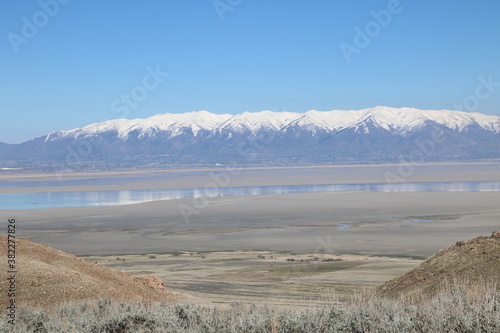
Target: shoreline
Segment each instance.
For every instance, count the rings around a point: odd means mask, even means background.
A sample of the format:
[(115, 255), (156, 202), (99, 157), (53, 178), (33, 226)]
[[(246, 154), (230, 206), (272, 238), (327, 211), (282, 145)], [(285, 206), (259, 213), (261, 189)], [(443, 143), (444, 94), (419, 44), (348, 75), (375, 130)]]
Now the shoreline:
[[(5, 183), (0, 189), (0, 193), (60, 192), (79, 191), (148, 190), (217, 187), (273, 186), (294, 185), (347, 184), (372, 183), (386, 183), (393, 180), (397, 182), (413, 182), (500, 181), (500, 163), (485, 163), (434, 163), (414, 165), (384, 164), (372, 165), (288, 167), (253, 168), (230, 169), (222, 168), (149, 171), (103, 172), (97, 172), (65, 174), (59, 177), (54, 173), (21, 175), (17, 174), (0, 174), (0, 182)], [(34, 182), (29, 186), (23, 186), (18, 182)], [(68, 185), (63, 182), (80, 182), (79, 185)], [(41, 186), (44, 182), (51, 182), (50, 186)]]
[[(77, 255), (138, 253), (153, 252), (237, 250), (267, 249), (276, 251), (311, 252), (317, 248), (329, 252), (347, 253), (352, 252), (374, 255), (412, 255), (427, 256), (459, 240), (469, 239), (484, 234), (490, 234), (498, 228), (500, 192), (433, 192), (421, 193), (349, 192), (317, 193), (210, 198), (203, 207), (191, 199), (159, 201), (134, 205), (23, 210), (4, 210), (2, 216), (15, 217), (19, 224), (18, 236)], [(350, 228), (338, 230), (340, 224), (349, 224)]]
[(282, 166), (268, 166), (228, 167), (222, 166), (218, 167), (169, 169), (148, 169), (126, 170), (121, 170), (79, 171), (63, 170), (52, 172), (43, 172), (26, 170), (22, 171), (14, 171), (14, 169), (4, 170), (0, 170), (0, 180), (7, 177), (11, 179), (14, 175), (21, 178), (40, 177), (50, 177), (58, 178), (57, 174), (62, 174), (85, 178), (89, 175), (119, 175), (168, 172), (187, 172), (210, 171), (217, 171), (230, 169), (233, 170), (251, 170), (284, 169), (297, 169), (322, 168), (365, 167), (375, 167), (398, 166), (405, 164), (410, 164), (413, 166), (420, 166), (463, 165), (500, 165), (500, 161), (489, 161), (487, 162), (439, 162), (417, 163), (391, 163), (369, 164), (345, 164), (323, 165)]

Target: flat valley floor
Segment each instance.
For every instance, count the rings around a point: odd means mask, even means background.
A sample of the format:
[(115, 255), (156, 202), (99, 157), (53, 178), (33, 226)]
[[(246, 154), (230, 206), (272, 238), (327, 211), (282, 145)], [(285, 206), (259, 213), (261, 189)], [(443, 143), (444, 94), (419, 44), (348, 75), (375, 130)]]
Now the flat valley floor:
[[(155, 274), (164, 280), (167, 289), (212, 302), (266, 302), (272, 304), (300, 304), (309, 305), (345, 299), (363, 290), (372, 288), (409, 270), (440, 249), (455, 243), (500, 230), (500, 192), (331, 192), (185, 199), (158, 201), (132, 205), (0, 211), (3, 219), (16, 218), (17, 236), (80, 256), (84, 259), (124, 270), (137, 275)], [(68, 191), (187, 188), (209, 188), (213, 186), (241, 186), (364, 183), (382, 183), (395, 180), (405, 182), (500, 181), (500, 164), (490, 163), (408, 166), (386, 165), (288, 168), (274, 168), (155, 171), (141, 172), (39, 174), (0, 174), (0, 182), (11, 185), (0, 188), (0, 192)], [(72, 179), (89, 180), (81, 185), (66, 186), (63, 181)], [(42, 186), (36, 183), (62, 179), (61, 184)], [(32, 187), (15, 186), (16, 182), (34, 182)]]

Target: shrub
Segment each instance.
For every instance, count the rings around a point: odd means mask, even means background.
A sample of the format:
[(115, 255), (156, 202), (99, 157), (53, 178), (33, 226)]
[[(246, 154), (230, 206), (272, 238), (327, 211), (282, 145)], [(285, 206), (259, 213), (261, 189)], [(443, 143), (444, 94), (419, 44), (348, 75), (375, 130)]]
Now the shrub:
[[(268, 306), (233, 303), (230, 307), (204, 306), (189, 304), (149, 304), (114, 302), (107, 300), (102, 300), (80, 304), (66, 304), (55, 310), (47, 311), (36, 309), (20, 309), (15, 332), (87, 332), (91, 333), (126, 332), (203, 332), (207, 333), (230, 332), (281, 332), (285, 333), (318, 332), (492, 332), (500, 331), (500, 297), (495, 287), (479, 289), (459, 287), (452, 288), (431, 299), (423, 297), (410, 299), (388, 299), (372, 296), (356, 299), (348, 304), (315, 308), (295, 308), (279, 309)], [(0, 332), (9, 332), (9, 325), (4, 321), (0, 321)]]

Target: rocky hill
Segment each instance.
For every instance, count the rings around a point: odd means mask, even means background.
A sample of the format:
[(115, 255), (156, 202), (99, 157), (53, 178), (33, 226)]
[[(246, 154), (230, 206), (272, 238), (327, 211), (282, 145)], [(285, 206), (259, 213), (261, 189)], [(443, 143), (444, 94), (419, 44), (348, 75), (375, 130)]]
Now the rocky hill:
[[(16, 305), (50, 306), (65, 302), (92, 299), (108, 299), (122, 301), (167, 301), (172, 299), (172, 294), (165, 291), (162, 281), (154, 276), (136, 277), (129, 274), (83, 260), (69, 254), (41, 244), (34, 243), (25, 239), (16, 239)], [(4, 298), (9, 287), (9, 282), (3, 274), (7, 274), (7, 237), (0, 235), (0, 253), (1, 257), (0, 266), (1, 277), (0, 286), (0, 295)]]
[(485, 284), (496, 285), (497, 291), (500, 286), (500, 232), (493, 232), (491, 237), (482, 236), (466, 241), (460, 241), (449, 247), (441, 250), (430, 257), (417, 267), (404, 275), (387, 282), (378, 289), (381, 294), (390, 296), (403, 295), (410, 296), (420, 294), (432, 295), (446, 285), (452, 285), (456, 283), (471, 285), (478, 285)]

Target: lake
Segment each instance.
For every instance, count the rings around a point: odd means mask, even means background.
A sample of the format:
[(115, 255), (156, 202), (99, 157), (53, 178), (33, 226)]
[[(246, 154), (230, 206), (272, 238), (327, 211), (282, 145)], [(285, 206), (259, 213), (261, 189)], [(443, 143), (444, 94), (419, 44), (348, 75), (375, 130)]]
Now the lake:
[(179, 189), (149, 190), (92, 191), (63, 192), (19, 193), (0, 193), (0, 210), (35, 209), (70, 207), (103, 206), (135, 204), (153, 201), (205, 197), (240, 196), (271, 195), (302, 193), (350, 191), (395, 192), (466, 192), (489, 191), (500, 191), (500, 181), (486, 181), (482, 182), (430, 182), (408, 183), (382, 183), (348, 184), (301, 185), (279, 186), (260, 186), (211, 188)]

